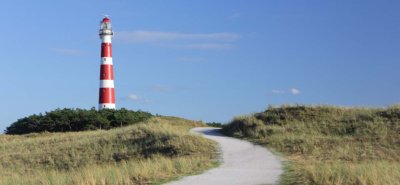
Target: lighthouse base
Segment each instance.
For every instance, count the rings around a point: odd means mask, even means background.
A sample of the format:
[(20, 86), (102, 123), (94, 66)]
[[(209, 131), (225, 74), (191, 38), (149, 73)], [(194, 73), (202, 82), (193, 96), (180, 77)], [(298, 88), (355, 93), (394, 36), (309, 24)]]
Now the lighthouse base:
[(103, 104), (99, 104), (99, 110), (106, 109), (114, 109), (115, 111), (116, 107), (115, 104), (111, 103), (105, 103)]

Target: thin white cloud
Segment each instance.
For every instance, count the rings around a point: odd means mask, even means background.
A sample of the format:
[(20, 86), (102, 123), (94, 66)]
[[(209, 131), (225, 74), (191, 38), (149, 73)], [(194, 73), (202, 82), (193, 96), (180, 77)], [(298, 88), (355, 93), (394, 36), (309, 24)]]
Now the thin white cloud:
[(135, 94), (129, 94), (127, 98), (130, 100), (135, 101), (139, 101), (143, 99), (139, 96)]
[(284, 94), (287, 92), (283, 90), (279, 90), (275, 89), (271, 91), (273, 94)]
[(85, 54), (86, 53), (80, 50), (76, 49), (58, 48), (52, 48), (51, 50), (54, 52), (65, 55), (73, 56), (77, 56)]
[(226, 42), (232, 42), (236, 41), (240, 39), (240, 35), (233, 33), (220, 32), (218, 33), (187, 33), (173, 32), (151, 31), (144, 31), (141, 30), (137, 31), (125, 31), (116, 33), (116, 38), (128, 42), (135, 42), (133, 43), (142, 42), (152, 43), (156, 42), (177, 41), (205, 41)]
[(290, 91), (293, 95), (297, 95), (300, 94), (300, 90), (295, 88), (291, 88)]
[(125, 101), (129, 100), (127, 101), (132, 101), (138, 103), (151, 103), (151, 101), (149, 101), (149, 100), (142, 97), (136, 94), (132, 93), (128, 94), (126, 97), (122, 98), (120, 99), (124, 101)]
[(297, 95), (301, 93), (299, 89), (295, 88), (291, 88), (287, 90), (274, 89), (270, 92), (273, 94), (277, 94), (276, 95), (280, 94), (284, 94), (289, 93), (287, 94)]

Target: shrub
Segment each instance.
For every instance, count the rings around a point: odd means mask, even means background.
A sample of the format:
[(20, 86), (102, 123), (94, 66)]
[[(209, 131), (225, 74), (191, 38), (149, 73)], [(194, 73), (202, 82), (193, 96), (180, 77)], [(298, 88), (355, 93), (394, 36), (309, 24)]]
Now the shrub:
[(47, 112), (45, 114), (33, 115), (19, 119), (6, 128), (5, 133), (8, 134), (25, 134), (35, 132), (58, 132), (77, 131), (101, 129), (106, 129), (133, 124), (150, 118), (152, 115), (149, 113), (141, 111), (132, 111), (123, 108), (119, 110), (103, 109), (105, 110), (98, 111), (94, 108), (89, 110), (81, 109), (69, 109), (65, 108), (63, 109), (57, 109), (53, 111)]
[(218, 122), (207, 122), (206, 125), (212, 127), (222, 127), (222, 123)]
[(255, 138), (264, 137), (267, 135), (267, 131), (265, 126), (262, 121), (252, 116), (244, 116), (240, 117), (235, 117), (228, 127), (224, 127), (224, 132), (228, 134), (229, 135), (235, 135), (239, 137), (253, 137)]

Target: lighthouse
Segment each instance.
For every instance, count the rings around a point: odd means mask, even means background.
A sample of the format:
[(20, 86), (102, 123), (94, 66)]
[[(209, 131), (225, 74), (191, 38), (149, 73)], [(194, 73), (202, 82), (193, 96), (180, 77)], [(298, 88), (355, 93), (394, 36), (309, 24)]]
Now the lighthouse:
[(109, 18), (105, 16), (100, 23), (99, 35), (102, 42), (101, 45), (101, 58), (100, 77), (99, 100), (99, 110), (106, 109), (116, 109), (115, 101), (114, 78), (113, 68), (112, 51), (112, 46), (111, 41), (113, 36), (113, 32), (111, 26), (111, 22)]

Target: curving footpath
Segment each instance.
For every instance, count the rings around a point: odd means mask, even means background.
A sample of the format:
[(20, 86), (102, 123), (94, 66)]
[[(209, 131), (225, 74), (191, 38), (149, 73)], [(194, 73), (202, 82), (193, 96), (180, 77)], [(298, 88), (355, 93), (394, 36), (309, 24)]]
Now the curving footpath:
[(246, 141), (241, 140), (225, 136), (219, 133), (220, 128), (201, 127), (191, 129), (191, 132), (200, 133), (205, 137), (213, 140), (219, 143), (221, 150), (222, 164), (218, 167), (199, 175), (185, 177), (175, 182), (168, 183), (168, 185), (267, 185), (272, 184), (270, 185), (278, 184), (280, 176), (282, 173), (282, 165), (280, 159), (272, 154), (272, 153), (265, 148)]

